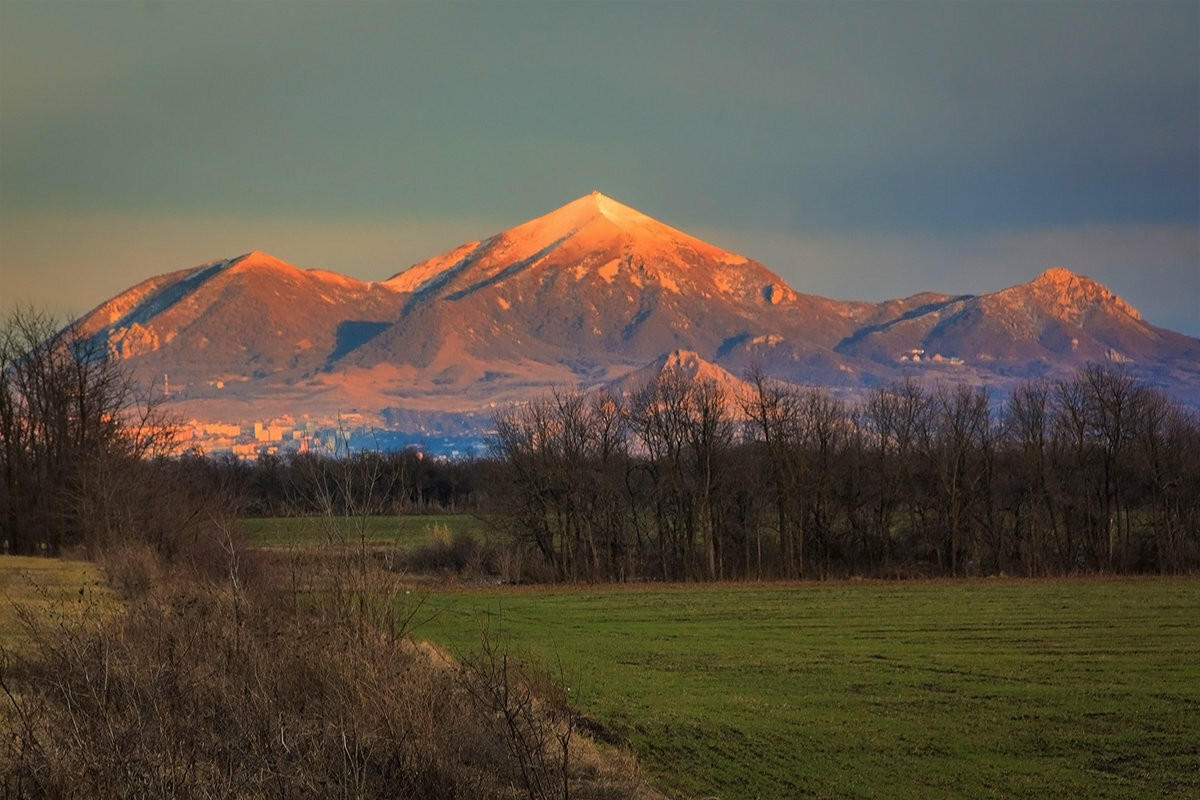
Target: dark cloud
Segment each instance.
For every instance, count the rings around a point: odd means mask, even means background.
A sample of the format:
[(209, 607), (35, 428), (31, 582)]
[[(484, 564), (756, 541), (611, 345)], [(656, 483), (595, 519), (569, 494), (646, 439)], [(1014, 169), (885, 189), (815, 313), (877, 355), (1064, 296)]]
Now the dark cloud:
[(679, 225), (804, 235), (956, 235), (1100, 225), (1200, 226), (1200, 12), (1196, 3), (782, 3), (724, 4), (513, 3), (400, 5), (385, 3), (6, 3), (0, 37), (0, 208), (8, 212), (230, 214), (252, 219), (527, 218), (596, 188)]

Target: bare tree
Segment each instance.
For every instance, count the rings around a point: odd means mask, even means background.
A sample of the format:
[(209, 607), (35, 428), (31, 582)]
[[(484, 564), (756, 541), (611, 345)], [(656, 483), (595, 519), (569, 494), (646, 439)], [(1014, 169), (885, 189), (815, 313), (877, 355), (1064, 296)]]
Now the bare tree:
[(1014, 494), (1012, 512), (1014, 543), (1021, 554), (1027, 576), (1047, 574), (1069, 561), (1060, 528), (1051, 439), (1052, 431), (1051, 384), (1044, 380), (1035, 380), (1021, 384), (1012, 390), (1004, 412), (1004, 429), (1013, 451), (1010, 457), (1009, 478)]
[(1110, 367), (1091, 367), (1066, 380), (1029, 382), (1014, 389), (1003, 408), (994, 410), (984, 389), (961, 385), (926, 388), (912, 380), (875, 388), (859, 406), (841, 402), (822, 390), (804, 390), (750, 371), (748, 396), (736, 398), (743, 421), (738, 425), (722, 388), (668, 370), (626, 403), (610, 396), (553, 395), (501, 416), (497, 438), (506, 488), (503, 517), (539, 549), (559, 579), (625, 579), (635, 574), (664, 580), (843, 574), (909, 575), (1020, 572), (1032, 575), (1108, 569), (1117, 571), (1186, 570), (1200, 563), (1200, 425), (1176, 403)]
[(143, 510), (128, 495), (147, 490), (134, 474), (144, 460), (170, 452), (175, 428), (162, 416), (160, 406), (138, 390), (127, 370), (109, 355), (101, 342), (84, 336), (74, 325), (60, 329), (48, 315), (20, 309), (0, 324), (0, 456), (3, 460), (0, 521), (5, 549), (14, 553), (55, 552), (81, 543), (92, 549), (115, 537), (134, 534), (130, 515)]
[(799, 462), (802, 454), (797, 446), (799, 419), (798, 397), (792, 387), (767, 377), (760, 367), (753, 367), (746, 377), (751, 389), (750, 395), (742, 400), (742, 409), (750, 424), (751, 434), (762, 448), (768, 468), (774, 501), (781, 572), (790, 577), (804, 572), (804, 545), (798, 523), (801, 513), (797, 506), (803, 498), (799, 485), (803, 465)]

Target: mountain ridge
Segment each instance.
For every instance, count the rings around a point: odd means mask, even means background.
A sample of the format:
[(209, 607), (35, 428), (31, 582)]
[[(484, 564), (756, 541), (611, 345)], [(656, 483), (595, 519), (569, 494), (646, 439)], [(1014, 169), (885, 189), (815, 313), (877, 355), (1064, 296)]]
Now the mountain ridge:
[(337, 408), (479, 409), (527, 398), (552, 386), (611, 384), (675, 351), (690, 352), (733, 377), (756, 365), (778, 379), (855, 391), (908, 374), (986, 385), (1000, 391), (1019, 378), (1063, 372), (1095, 359), (1117, 362), (1178, 394), (1200, 396), (1200, 340), (1154, 326), (1106, 286), (1062, 267), (1046, 269), (1029, 282), (973, 296), (924, 292), (879, 303), (837, 300), (799, 292), (762, 263), (705, 242), (594, 191), (550, 212), (483, 239), (467, 242), (377, 281), (363, 281), (324, 269), (301, 269), (260, 251), (154, 276), (105, 301), (79, 320), (80, 328), (150, 381), (170, 373), (178, 404), (216, 415), (223, 407), (328, 411)]

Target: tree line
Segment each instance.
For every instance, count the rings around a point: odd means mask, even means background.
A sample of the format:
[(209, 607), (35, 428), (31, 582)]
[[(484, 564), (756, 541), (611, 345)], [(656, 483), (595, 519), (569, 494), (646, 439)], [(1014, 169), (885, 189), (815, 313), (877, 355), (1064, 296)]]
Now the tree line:
[(314, 452), (260, 455), (254, 460), (243, 460), (228, 454), (209, 456), (193, 452), (181, 456), (195, 480), (235, 498), (241, 516), (280, 516), (475, 513), (483, 509), (483, 468), (477, 461), (430, 458), (415, 450), (388, 452), (367, 450), (336, 457)]
[(120, 360), (109, 358), (103, 343), (38, 311), (21, 309), (0, 321), (0, 552), (53, 555), (74, 548), (95, 555), (106, 548), (133, 540), (153, 543), (166, 557), (216, 515), (326, 515), (456, 512), (478, 509), (478, 464), (428, 459), (413, 451), (393, 453), (364, 452), (337, 459), (315, 454), (264, 455), (250, 462), (227, 456), (177, 451), (177, 425), (160, 398), (142, 390)]
[(869, 575), (1059, 575), (1077, 572), (1183, 572), (1200, 566), (1200, 426), (1195, 415), (1164, 394), (1107, 365), (1090, 365), (1069, 378), (1023, 382), (996, 408), (982, 388), (959, 385), (925, 386), (911, 379), (871, 389), (860, 403), (846, 402), (821, 389), (802, 388), (772, 380), (757, 370), (746, 377), (749, 391), (737, 394), (671, 371), (632, 396), (559, 392), (504, 413), (496, 421), (493, 499), (497, 519), (563, 580), (728, 580)]
[(25, 311), (11, 316), (0, 329), (0, 545), (8, 553), (53, 553), (80, 546), (90, 553), (129, 539), (150, 542), (167, 556), (216, 513), (261, 515), (468, 512), (485, 516), (512, 541), (513, 552), (541, 567), (530, 573), (560, 580), (736, 580), (857, 575), (1058, 575), (1076, 572), (1183, 572), (1200, 567), (1200, 423), (1193, 412), (1117, 367), (1094, 364), (1065, 379), (1023, 382), (997, 405), (978, 387), (897, 382), (872, 389), (857, 403), (751, 372), (741, 393), (670, 371), (634, 394), (557, 392), (497, 416), (490, 459), (445, 462), (411, 453), (361, 453), (337, 459), (305, 453), (250, 461), (173, 452), (173, 426), (102, 347), (70, 328), (60, 330), (45, 316)]

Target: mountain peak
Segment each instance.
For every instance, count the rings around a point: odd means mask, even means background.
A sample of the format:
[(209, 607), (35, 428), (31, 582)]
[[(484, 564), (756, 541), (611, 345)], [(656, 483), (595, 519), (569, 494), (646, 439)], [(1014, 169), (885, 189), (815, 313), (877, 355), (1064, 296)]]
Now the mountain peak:
[(241, 271), (253, 269), (263, 269), (290, 270), (295, 269), (290, 264), (262, 251), (254, 250), (229, 260), (229, 267), (235, 271)]
[(632, 223), (654, 222), (661, 225), (651, 218), (631, 207), (621, 203), (596, 190), (574, 202), (583, 202), (595, 209), (596, 213), (617, 224)]
[(682, 348), (665, 353), (649, 365), (649, 368), (660, 373), (671, 373), (697, 381), (712, 381), (722, 385), (741, 383), (721, 367), (700, 356), (696, 351)]
[(1086, 280), (1090, 280), (1067, 269), (1062, 267), (1052, 267), (1044, 271), (1035, 278), (1031, 283), (1042, 286), (1067, 286), (1073, 281)]
[(573, 236), (587, 228), (598, 225), (611, 234), (615, 229), (628, 233), (678, 234), (678, 232), (629, 206), (625, 205), (598, 191), (593, 191), (566, 204), (544, 215), (517, 226), (506, 233), (515, 238), (523, 233), (538, 234), (538, 238), (546, 237), (557, 239)]
[(1087, 309), (1105, 309), (1111, 312), (1123, 313), (1136, 320), (1142, 319), (1139, 312), (1105, 286), (1093, 279), (1061, 267), (1054, 267), (1044, 271), (1029, 283), (996, 293), (998, 297), (1013, 291), (1023, 294), (1030, 292), (1058, 317), (1076, 319)]
[(707, 383), (714, 384), (726, 393), (726, 397), (732, 400), (745, 394), (748, 389), (746, 384), (722, 367), (705, 359), (695, 351), (681, 348), (663, 354), (649, 363), (607, 384), (609, 388), (619, 394), (632, 394), (646, 390), (665, 376), (673, 376), (700, 384)]
[[(601, 294), (582, 301), (591, 305), (610, 296), (624, 309), (649, 284), (672, 294), (729, 295), (777, 304), (791, 295), (781, 278), (760, 265), (666, 225), (596, 190), (541, 216), (477, 242), (471, 242), (405, 269), (388, 279), (385, 285), (392, 290), (432, 297), (431, 292), (461, 297), (504, 282), (517, 296), (540, 297), (544, 280), (561, 280), (565, 284), (596, 287)], [(504, 297), (495, 302), (507, 309), (512, 298)]]
[(657, 220), (596, 190), (574, 200), (544, 215), (521, 224), (493, 238), (515, 258), (529, 257), (552, 248), (559, 249), (562, 254), (577, 257), (586, 254), (612, 254), (614, 258), (621, 253), (636, 250), (645, 256), (660, 257), (687, 251), (729, 264), (744, 264), (746, 259), (718, 248)]

